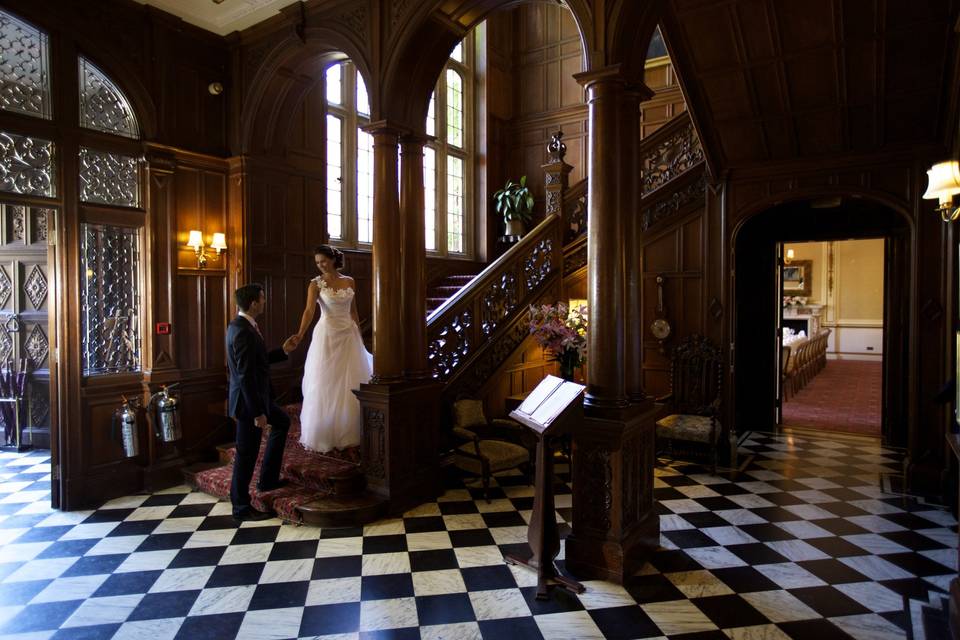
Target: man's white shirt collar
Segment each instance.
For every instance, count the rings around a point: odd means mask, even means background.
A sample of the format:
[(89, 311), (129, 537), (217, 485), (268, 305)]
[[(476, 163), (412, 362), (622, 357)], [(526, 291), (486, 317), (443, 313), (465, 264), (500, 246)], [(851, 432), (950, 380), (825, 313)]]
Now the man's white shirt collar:
[(242, 310), (238, 312), (240, 316), (244, 318), (256, 329), (258, 326), (256, 320), (251, 316)]

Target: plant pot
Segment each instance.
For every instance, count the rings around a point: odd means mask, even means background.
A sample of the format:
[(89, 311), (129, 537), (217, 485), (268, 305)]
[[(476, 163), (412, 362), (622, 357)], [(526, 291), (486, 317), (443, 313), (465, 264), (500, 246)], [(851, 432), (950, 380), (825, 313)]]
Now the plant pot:
[(506, 222), (505, 236), (523, 236), (526, 232), (525, 226), (523, 220), (510, 220)]

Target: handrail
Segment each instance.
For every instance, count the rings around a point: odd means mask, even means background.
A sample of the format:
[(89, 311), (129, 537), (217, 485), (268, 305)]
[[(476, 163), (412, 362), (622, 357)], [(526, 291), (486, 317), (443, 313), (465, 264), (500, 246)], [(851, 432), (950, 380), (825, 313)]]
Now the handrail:
[(512, 323), (519, 313), (526, 313), (526, 307), (536, 296), (541, 286), (562, 270), (563, 259), (560, 215), (550, 214), (516, 244), (486, 268), (468, 284), (432, 313), (427, 320), (428, 362), (435, 379), (444, 382), (451, 381), (468, 361), (494, 341), (501, 330)]
[[(469, 283), (430, 314), (427, 320), (428, 360), (435, 379), (447, 383), (460, 375), (485, 349), (494, 347), (499, 337), (517, 322), (518, 314), (526, 312), (526, 306), (560, 277), (574, 272), (586, 266), (587, 203), (588, 182), (584, 179), (561, 192), (559, 211), (551, 207), (548, 196), (548, 215), (515, 245), (488, 266)], [(670, 193), (664, 186), (703, 163), (703, 151), (688, 113), (683, 112), (641, 142), (643, 191), (642, 198), (644, 207)], [(550, 160), (569, 173), (570, 167), (561, 163), (564, 149), (557, 135)]]

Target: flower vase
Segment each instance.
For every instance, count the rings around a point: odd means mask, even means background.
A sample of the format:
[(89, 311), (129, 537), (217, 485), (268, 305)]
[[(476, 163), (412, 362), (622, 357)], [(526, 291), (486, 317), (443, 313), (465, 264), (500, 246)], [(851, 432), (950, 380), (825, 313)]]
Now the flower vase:
[(579, 363), (577, 352), (574, 350), (566, 350), (557, 357), (560, 375), (565, 380), (570, 381), (574, 381), (575, 370)]

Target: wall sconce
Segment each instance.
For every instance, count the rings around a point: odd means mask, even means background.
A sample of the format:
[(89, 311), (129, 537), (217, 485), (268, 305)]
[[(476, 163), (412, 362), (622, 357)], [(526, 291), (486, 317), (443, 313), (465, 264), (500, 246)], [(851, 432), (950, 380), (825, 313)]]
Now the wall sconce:
[[(206, 267), (209, 254), (207, 252), (204, 245), (202, 232), (198, 230), (190, 230), (187, 246), (193, 249), (196, 255), (198, 268), (202, 269)], [(213, 249), (217, 258), (227, 249), (224, 233), (214, 233), (209, 248)]]
[(928, 177), (928, 190), (921, 196), (925, 199), (939, 199), (939, 205), (937, 209), (940, 213), (943, 221), (947, 222), (955, 220), (960, 216), (960, 208), (953, 208), (953, 196), (960, 192), (960, 165), (955, 159), (937, 164), (927, 171)]
[(786, 253), (783, 261), (785, 265), (791, 264), (795, 257), (794, 249), (787, 249)]

